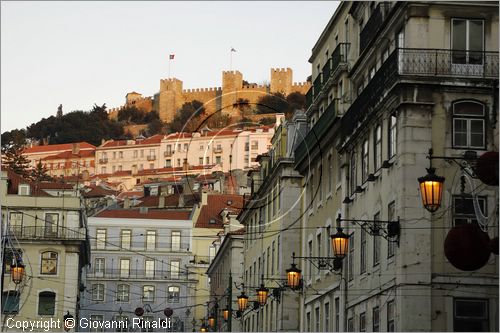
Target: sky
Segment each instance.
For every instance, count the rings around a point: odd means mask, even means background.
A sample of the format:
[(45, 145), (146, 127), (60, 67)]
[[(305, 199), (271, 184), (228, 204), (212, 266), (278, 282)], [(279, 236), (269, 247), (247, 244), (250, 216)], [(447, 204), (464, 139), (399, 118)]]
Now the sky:
[(135, 91), (149, 97), (158, 92), (160, 79), (168, 78), (169, 54), (176, 54), (171, 64), (170, 76), (183, 80), (183, 89), (221, 87), (222, 71), (230, 69), (230, 48), (236, 49), (232, 56), (232, 69), (241, 71), (245, 81), (261, 83), (270, 79), (270, 68), (292, 68), (295, 82), (305, 81), (311, 73), (311, 66), (308, 62), (313, 47), (338, 5), (337, 1), (299, 2), (135, 2), (129, 1), (49, 2), (1, 1), (1, 131), (23, 128), (42, 119), (56, 114), (58, 105), (62, 104), (64, 113), (76, 110), (90, 110), (94, 104), (106, 104), (109, 108), (123, 106), (127, 92)]

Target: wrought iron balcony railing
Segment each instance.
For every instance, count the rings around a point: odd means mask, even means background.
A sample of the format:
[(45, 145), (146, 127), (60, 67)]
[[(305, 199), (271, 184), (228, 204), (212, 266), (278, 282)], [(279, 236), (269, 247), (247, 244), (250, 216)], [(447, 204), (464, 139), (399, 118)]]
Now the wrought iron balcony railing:
[(173, 272), (167, 269), (169, 263), (165, 263), (164, 269), (155, 270), (133, 269), (123, 269), (118, 268), (101, 270), (95, 269), (87, 272), (87, 278), (120, 279), (134, 279), (155, 280), (182, 279), (186, 279), (186, 271), (182, 269), (178, 272)]
[(108, 162), (108, 158), (101, 158), (100, 160), (99, 158), (99, 163), (102, 164), (106, 164)]
[(223, 150), (222, 147), (214, 147), (213, 150), (214, 153), (222, 153)]
[(370, 42), (377, 34), (382, 24), (384, 18), (385, 10), (388, 5), (384, 3), (379, 3), (372, 13), (369, 19), (366, 23), (361, 32), (359, 38), (359, 55), (363, 52)]
[(10, 234), (15, 236), (19, 240), (85, 240), (86, 238), (86, 232), (84, 228), (69, 228), (53, 226), (48, 227), (42, 226), (25, 226), (21, 227), (15, 226), (11, 226), (9, 230)]
[(169, 157), (173, 155), (175, 152), (176, 151), (171, 150), (169, 151), (165, 151), (164, 154), (165, 157)]
[(316, 78), (313, 83), (313, 89), (314, 87), (313, 94), (313, 98), (315, 99), (320, 94), (322, 86), (322, 73), (318, 73), (317, 77)]
[(143, 237), (137, 237), (132, 239), (130, 243), (123, 243), (118, 239), (114, 239), (111, 241), (102, 243), (96, 240), (91, 240), (92, 251), (106, 250), (107, 251), (120, 251), (124, 249), (131, 249), (135, 251), (147, 251), (170, 252), (187, 252), (191, 245), (187, 242), (178, 243), (173, 245), (171, 242), (157, 242), (154, 244), (146, 244)]
[(148, 161), (152, 161), (156, 160), (156, 156), (154, 155), (148, 155), (147, 158)]
[(350, 47), (350, 43), (339, 43), (335, 49), (334, 50), (331, 57), (332, 68), (331, 72), (334, 73), (340, 65), (347, 63), (347, 58), (349, 51)]
[(312, 103), (313, 99), (313, 87), (312, 87), (307, 91), (306, 96), (306, 111), (309, 108)]

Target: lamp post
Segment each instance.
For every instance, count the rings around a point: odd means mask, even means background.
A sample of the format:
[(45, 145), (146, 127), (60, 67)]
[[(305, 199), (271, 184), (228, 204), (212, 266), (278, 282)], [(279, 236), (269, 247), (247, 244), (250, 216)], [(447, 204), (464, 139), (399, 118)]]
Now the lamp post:
[(11, 274), (12, 280), (16, 285), (21, 283), (24, 277), (25, 273), (25, 265), (23, 264), (21, 259), (13, 259), (13, 262), (11, 266)]
[(418, 178), (422, 200), (424, 206), (429, 212), (434, 213), (441, 205), (443, 186), (445, 179), (444, 177), (438, 176), (435, 173), (435, 168), (430, 167), (426, 169), (428, 173), (426, 176)]
[(248, 296), (244, 293), (246, 292), (242, 291), (241, 296), (240, 294), (237, 298), (239, 310), (243, 312), (244, 311), (245, 311), (248, 305)]

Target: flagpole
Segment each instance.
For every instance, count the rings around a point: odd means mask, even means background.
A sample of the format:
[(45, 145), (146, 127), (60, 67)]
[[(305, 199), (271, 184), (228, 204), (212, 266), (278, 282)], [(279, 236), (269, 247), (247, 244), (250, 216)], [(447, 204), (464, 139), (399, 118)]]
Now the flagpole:
[(231, 48), (230, 53), (230, 71), (232, 71), (232, 54), (233, 52)]
[(171, 67), (171, 59), (169, 55), (168, 71), (168, 78), (171, 78), (170, 74), (172, 73), (170, 71)]

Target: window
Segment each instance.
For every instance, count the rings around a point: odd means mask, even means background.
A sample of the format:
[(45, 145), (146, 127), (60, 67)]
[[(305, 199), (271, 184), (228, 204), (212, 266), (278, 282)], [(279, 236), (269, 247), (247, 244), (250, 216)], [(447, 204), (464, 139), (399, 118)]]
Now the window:
[(216, 162), (214, 163), (218, 164), (221, 164), (221, 156), (216, 156)]
[(360, 233), (360, 274), (362, 274), (366, 272), (366, 233), (363, 229)]
[[(143, 316), (142, 319), (141, 332), (153, 332), (156, 325), (156, 324), (153, 323), (154, 319), (154, 317), (150, 316)], [(176, 323), (172, 323), (173, 327), (175, 324)], [(173, 329), (173, 331), (178, 331), (175, 329)]]
[(131, 243), (131, 230), (121, 230), (120, 238), (121, 242), (121, 248), (124, 249), (130, 249)]
[(350, 238), (349, 243), (349, 251), (348, 274), (348, 279), (349, 281), (353, 280), (354, 276), (354, 247), (355, 243), (354, 242), (355, 238), (354, 237), (354, 233), (353, 233)]
[[(92, 324), (91, 332), (102, 332), (103, 330), (101, 324), (97, 324), (98, 323), (102, 323), (104, 320), (104, 316), (102, 315), (91, 315), (90, 317), (90, 321), (93, 322), (97, 323), (95, 324)], [(94, 327), (96, 328), (93, 328)]]
[(116, 159), (116, 152), (117, 151), (113, 152), (113, 159)]
[(366, 330), (366, 321), (365, 312), (364, 312), (359, 315), (359, 331), (361, 332), (365, 332)]
[[(313, 247), (312, 240), (308, 242), (308, 255), (309, 257), (313, 257)], [(313, 272), (312, 266), (312, 262), (310, 259), (309, 262), (308, 271), (310, 279), (312, 278)]]
[(172, 251), (178, 251), (180, 250), (181, 240), (181, 232), (179, 231), (172, 231), (171, 237), (172, 247)]
[(485, 148), (485, 114), (484, 105), (471, 101), (465, 101), (461, 102), (457, 102), (453, 104), (453, 148), (460, 148), (481, 149)]
[[(390, 221), (394, 221), (395, 219), (395, 203), (393, 200), (388, 206), (388, 220)], [(395, 255), (396, 247), (396, 242), (389, 241), (388, 244), (388, 258), (393, 256)]]
[(95, 301), (104, 301), (104, 284), (92, 284), (92, 300)]
[(166, 159), (165, 162), (165, 167), (172, 167), (172, 164), (171, 159)]
[(349, 332), (353, 332), (355, 331), (354, 326), (354, 318), (352, 317), (350, 318), (348, 318), (347, 325), (347, 331)]
[(39, 293), (38, 308), (38, 315), (54, 315), (55, 313), (55, 303), (56, 295), (54, 292), (48, 291), (44, 291)]
[(127, 332), (128, 330), (129, 320), (127, 316), (119, 315), (118, 314), (115, 318), (116, 324), (116, 332)]
[(324, 331), (328, 332), (331, 330), (330, 327), (330, 305), (329, 303), (325, 303), (324, 308), (324, 316), (325, 320), (324, 325)]
[[(322, 256), (322, 252), (321, 241), (322, 236), (321, 234), (317, 234), (316, 237), (317, 252), (317, 256), (320, 257)], [(320, 269), (320, 265), (318, 265), (317, 273), (319, 278)]]
[(389, 120), (388, 139), (388, 157), (389, 159), (396, 155), (397, 149), (397, 119), (395, 115), (391, 115)]
[(365, 139), (363, 143), (362, 150), (362, 182), (365, 182), (368, 176), (369, 170), (369, 144), (368, 139)]
[(210, 163), (210, 159), (211, 158), (207, 157), (204, 159), (206, 160), (206, 164), (209, 165)]
[(215, 246), (209, 246), (209, 257), (210, 263), (215, 257), (216, 253), (216, 249)]
[(454, 299), (454, 331), (472, 332), (489, 331), (488, 300), (486, 299), (458, 299)]
[(5, 314), (14, 314), (18, 313), (19, 309), (19, 297), (20, 295), (18, 291), (12, 290), (10, 291), (3, 292), (2, 305), (2, 313)]
[(18, 187), (18, 195), (25, 196), (26, 196), (30, 195), (30, 186), (26, 184), (20, 184)]
[(120, 159), (123, 158), (123, 153), (121, 150), (119, 153), (119, 157)]
[(394, 301), (391, 301), (387, 303), (387, 331), (390, 332), (394, 332), (395, 330), (395, 305)]
[(484, 49), (484, 22), (480, 20), (456, 19), (452, 19), (452, 64), (482, 64), (482, 55), (481, 53)]
[(332, 155), (328, 155), (328, 192), (331, 193), (332, 193), (333, 189), (333, 177), (334, 179), (333, 172), (334, 172), (333, 167)]
[(171, 271), (171, 279), (179, 279), (180, 261), (175, 260), (177, 261), (171, 261), (170, 265)]
[(102, 277), (104, 276), (105, 264), (105, 259), (103, 258), (95, 258), (94, 269), (94, 273), (96, 277)]
[(147, 232), (146, 230), (146, 250), (155, 250), (156, 248), (156, 231), (152, 230), (148, 230)]
[(145, 274), (146, 278), (153, 278), (155, 275), (155, 260), (145, 260)]
[(310, 332), (311, 330), (311, 314), (312, 313), (308, 312), (306, 314), (306, 331)]
[(374, 137), (374, 171), (376, 171), (381, 167), (382, 163), (382, 130), (380, 125), (379, 125), (375, 128)]
[(41, 274), (54, 275), (58, 274), (57, 273), (58, 254), (56, 252), (46, 251), (48, 252), (43, 252), (41, 255)]
[(143, 286), (143, 301), (146, 302), (152, 302), (154, 301), (155, 287), (150, 285), (145, 285), (147, 286)]
[(310, 207), (311, 211), (313, 209), (314, 197), (314, 176), (312, 173), (310, 176), (310, 192), (309, 190), (311, 200), (310, 201)]
[(203, 157), (199, 157), (199, 165), (203, 165)]
[(350, 168), (350, 193), (351, 195), (355, 193), (356, 188), (357, 184), (356, 177), (356, 156), (354, 151), (351, 155)]
[(182, 146), (184, 147), (184, 151), (187, 152), (188, 150), (188, 144), (186, 143)]
[(326, 256), (328, 257), (332, 257), (332, 253), (331, 238), (330, 239), (331, 231), (331, 226), (327, 226), (326, 229), (325, 238)]
[[(373, 244), (373, 266), (379, 265), (380, 261), (380, 237), (374, 236), (373, 238), (372, 236)], [(375, 229), (378, 234), (380, 234), (380, 229), (378, 228), (381, 228), (380, 224), (376, 222), (374, 222), (374, 231)], [(379, 212), (374, 215), (374, 221), (379, 221), (380, 219), (380, 214)]]
[(106, 168), (107, 167), (103, 166), (101, 168), (101, 174), (106, 174)]
[(97, 229), (96, 232), (96, 248), (99, 249), (105, 249), (106, 245), (106, 238), (107, 230), (105, 229)]
[(319, 308), (315, 308), (315, 330), (316, 332), (320, 332), (320, 308), (318, 307)]
[(335, 332), (339, 332), (340, 326), (340, 302), (339, 298), (335, 298)]
[[(323, 198), (323, 183), (322, 185), (321, 181), (318, 176), (318, 193), (319, 191), (318, 198), (319, 196), (318, 200), (321, 202)], [(318, 173), (319, 175), (323, 174), (322, 169), (322, 165), (320, 164), (318, 168)]]
[(199, 150), (204, 150), (204, 145), (201, 145), (200, 143)]
[(169, 286), (168, 289), (168, 297), (167, 301), (170, 303), (177, 303), (179, 302), (180, 288), (176, 286)]
[(119, 284), (117, 287), (117, 302), (129, 302), (130, 286), (126, 284)]
[(118, 165), (118, 171), (122, 171), (122, 165)]
[(379, 309), (378, 307), (374, 307), (372, 311), (372, 330), (373, 332), (377, 332), (380, 330), (379, 317)]
[(120, 259), (120, 277), (129, 277), (130, 271), (130, 259)]
[(138, 156), (138, 152), (139, 151), (135, 150), (133, 152), (133, 158), (137, 158)]
[(10, 212), (9, 216), (10, 230), (15, 234), (21, 234), (22, 232), (23, 218), (23, 213)]
[(45, 226), (44, 235), (47, 236), (56, 236), (58, 233), (59, 213), (46, 213), (45, 216)]
[[(474, 199), (470, 195), (466, 196), (458, 195), (453, 195), (453, 225), (455, 226), (468, 223), (478, 224), (474, 207)], [(480, 209), (483, 215), (485, 214), (486, 210), (486, 197), (477, 197), (477, 201)]]

